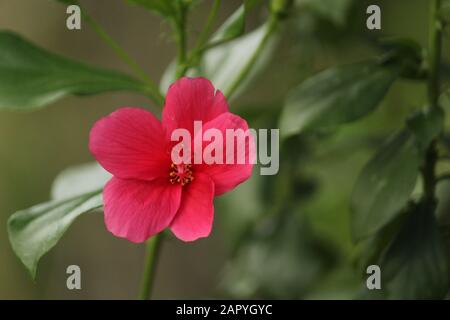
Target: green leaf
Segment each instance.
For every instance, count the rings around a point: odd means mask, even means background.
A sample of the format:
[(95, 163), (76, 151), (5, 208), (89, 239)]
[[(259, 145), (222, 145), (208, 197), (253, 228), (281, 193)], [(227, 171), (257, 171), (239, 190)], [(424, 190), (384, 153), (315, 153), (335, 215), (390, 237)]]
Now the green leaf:
[(233, 13), (224, 23), (212, 37), (209, 43), (209, 45), (216, 43), (221, 43), (229, 41), (238, 37), (242, 35), (245, 31), (246, 7), (245, 5), (241, 5), (236, 12)]
[(284, 213), (264, 220), (259, 225), (257, 230), (240, 248), (229, 269), (223, 284), (228, 292), (234, 297), (245, 299), (259, 297), (274, 299), (302, 298), (324, 275), (333, 265), (335, 261), (335, 252), (331, 250), (329, 244), (321, 240), (311, 229), (307, 222), (297, 218), (292, 214)]
[(445, 249), (438, 228), (434, 212), (434, 207), (423, 203), (419, 203), (413, 207), (406, 222), (397, 236), (388, 249), (381, 262), (381, 268), (384, 286), (384, 290), (388, 299), (440, 299), (444, 298), (448, 290), (448, 264)]
[(379, 263), (381, 257), (385, 253), (386, 249), (398, 233), (400, 229), (404, 223), (406, 214), (409, 209), (410, 208), (403, 210), (395, 219), (382, 228), (372, 236), (365, 241), (361, 249), (361, 251), (357, 261), (360, 269), (363, 271), (363, 275), (366, 275), (366, 270), (368, 266)]
[[(190, 69), (187, 76), (203, 76), (210, 79), (217, 89), (226, 92), (234, 82), (253, 56), (259, 44), (265, 35), (268, 24), (263, 24), (262, 26), (247, 34), (234, 40), (208, 50), (203, 57), (201, 64), (198, 69)], [(268, 63), (275, 48), (277, 37), (273, 36), (269, 41), (253, 67), (252, 71), (244, 82), (242, 82), (238, 90), (233, 94), (233, 98), (235, 98), (246, 89), (246, 88), (262, 70)], [(162, 92), (166, 92), (171, 83), (175, 81), (176, 66), (173, 61), (166, 70), (161, 80), (160, 87)]]
[(389, 138), (387, 142), (383, 144), (381, 148), (363, 169), (357, 180), (352, 196), (352, 229), (353, 235), (356, 240), (360, 240), (374, 234), (400, 214), (402, 209), (405, 207), (416, 183), (419, 170), (420, 158), (416, 145), (416, 141), (412, 133), (403, 130)]
[(37, 265), (41, 257), (56, 245), (56, 244), (75, 219), (82, 214), (102, 207), (102, 200), (101, 191), (96, 191), (87, 194), (79, 195), (70, 199), (56, 201), (52, 201), (34, 206), (30, 208), (15, 213), (9, 218), (7, 227), (11, 244), (14, 251), (28, 270), (33, 278), (35, 278)]
[(422, 45), (410, 38), (390, 37), (380, 38), (377, 45), (383, 52), (380, 60), (383, 65), (398, 70), (399, 76), (405, 79), (422, 80), (426, 78), (426, 71), (424, 65), (424, 57)]
[(317, 129), (331, 127), (357, 120), (374, 110), (382, 100), (396, 78), (396, 74), (390, 70), (372, 63), (362, 63), (358, 64), (342, 66), (324, 71), (306, 81), (292, 91), (288, 97), (280, 121), (280, 133), (285, 137), (310, 129)]
[(165, 17), (171, 17), (175, 16), (177, 8), (176, 0), (127, 0), (129, 3), (142, 6), (149, 10), (157, 13)]
[(26, 110), (44, 106), (70, 94), (79, 95), (91, 95), (109, 91), (128, 90), (146, 92), (145, 84), (121, 73), (91, 66), (51, 53), (35, 46), (14, 33), (3, 31), (0, 35), (0, 109), (8, 108), (18, 110)]
[(98, 163), (94, 162), (70, 167), (64, 170), (57, 176), (52, 185), (51, 196), (52, 200), (58, 200), (70, 198), (102, 189), (106, 183), (112, 176), (112, 175), (101, 167)]
[(8, 229), (10, 241), (14, 250), (34, 278), (36, 273), (37, 264), (42, 256), (54, 247), (74, 220), (80, 215), (102, 207), (102, 200), (101, 191), (104, 185), (112, 176), (96, 163), (88, 163), (67, 168), (58, 175), (52, 186), (52, 201), (32, 207), (32, 208), (20, 211), (12, 215), (8, 222)]
[(338, 25), (344, 25), (346, 22), (349, 10), (354, 0), (297, 0), (298, 4), (306, 6), (318, 15), (325, 19), (329, 20), (334, 23)]
[(219, 218), (223, 229), (227, 236), (226, 246), (231, 251), (236, 250), (242, 244), (241, 239), (248, 235), (248, 231), (261, 217), (267, 208), (264, 207), (264, 203), (260, 199), (261, 189), (264, 177), (257, 173), (256, 167), (251, 178), (245, 184), (241, 184), (236, 192), (230, 192), (217, 199), (216, 206), (218, 212), (227, 212), (227, 215), (221, 215)]
[(432, 141), (442, 132), (444, 125), (444, 112), (439, 108), (428, 109), (420, 110), (414, 113), (407, 121), (407, 126), (414, 134), (419, 150), (424, 154)]

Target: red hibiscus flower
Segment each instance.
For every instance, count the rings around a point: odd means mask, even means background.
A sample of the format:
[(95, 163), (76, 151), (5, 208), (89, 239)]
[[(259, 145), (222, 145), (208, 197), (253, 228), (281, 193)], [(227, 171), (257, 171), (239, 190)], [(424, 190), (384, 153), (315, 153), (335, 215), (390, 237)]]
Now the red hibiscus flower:
[[(170, 140), (173, 130), (180, 128), (187, 129), (194, 137), (194, 121), (202, 121), (203, 129), (212, 128), (220, 130), (224, 137), (226, 129), (249, 129), (246, 121), (230, 112), (225, 98), (220, 91), (216, 91), (209, 80), (202, 78), (182, 78), (172, 85), (167, 94), (161, 122), (150, 112), (137, 108), (122, 108), (99, 120), (91, 130), (89, 147), (96, 160), (114, 176), (105, 186), (103, 193), (105, 220), (108, 230), (118, 237), (122, 237), (134, 242), (142, 242), (167, 228), (171, 229), (175, 236), (184, 241), (192, 241), (209, 235), (213, 224), (214, 209), (213, 202), (214, 197), (231, 190), (250, 177), (253, 166), (252, 161), (248, 160), (243, 164), (194, 164), (174, 164), (171, 159), (171, 150), (175, 143)], [(250, 159), (251, 150), (246, 146), (246, 159)], [(245, 139), (245, 144), (254, 144), (253, 139)]]

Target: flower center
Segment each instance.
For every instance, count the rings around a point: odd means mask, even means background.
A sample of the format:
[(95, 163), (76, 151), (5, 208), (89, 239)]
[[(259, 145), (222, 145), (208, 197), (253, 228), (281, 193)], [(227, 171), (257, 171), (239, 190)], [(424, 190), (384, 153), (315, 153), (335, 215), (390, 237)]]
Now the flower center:
[(192, 164), (181, 164), (177, 165), (173, 163), (172, 164), (170, 170), (169, 176), (170, 178), (169, 180), (172, 184), (179, 183), (183, 186), (190, 183), (190, 182), (194, 180), (192, 168)]

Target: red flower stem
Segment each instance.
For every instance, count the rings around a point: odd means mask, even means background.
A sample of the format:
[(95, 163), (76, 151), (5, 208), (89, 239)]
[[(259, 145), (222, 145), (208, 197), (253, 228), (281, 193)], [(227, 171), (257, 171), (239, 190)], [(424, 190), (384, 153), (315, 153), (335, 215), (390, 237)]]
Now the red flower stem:
[(139, 295), (140, 300), (147, 300), (151, 298), (152, 291), (154, 284), (155, 273), (157, 265), (158, 258), (162, 241), (163, 235), (164, 234), (160, 233), (147, 240), (146, 245), (147, 250), (146, 255), (147, 255), (145, 264), (144, 268), (144, 272), (142, 282), (140, 296)]

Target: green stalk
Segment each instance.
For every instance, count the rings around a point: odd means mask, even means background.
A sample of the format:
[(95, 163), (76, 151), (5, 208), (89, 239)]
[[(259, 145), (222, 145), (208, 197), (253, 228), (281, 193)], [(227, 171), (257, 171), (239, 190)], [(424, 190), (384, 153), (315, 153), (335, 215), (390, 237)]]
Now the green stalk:
[(89, 25), (97, 34), (113, 51), (134, 73), (140, 80), (146, 84), (146, 89), (148, 95), (157, 105), (161, 107), (164, 103), (164, 99), (159, 90), (157, 86), (151, 78), (144, 72), (142, 70), (139, 66), (122, 48), (114, 39), (110, 37), (102, 27), (84, 10), (82, 10), (83, 17)]
[[(195, 46), (195, 49), (192, 55), (193, 57), (197, 55), (201, 52), (202, 52), (205, 45), (208, 40), (208, 37), (212, 31), (215, 22), (221, 5), (221, 0), (214, 0), (213, 4), (204, 29), (203, 29), (198, 38), (197, 42)], [(189, 59), (192, 60), (193, 58)]]
[[(442, 54), (442, 27), (439, 16), (441, 5), (441, 0), (431, 0), (430, 15), (429, 38), (429, 46), (428, 50), (429, 62), (428, 95), (428, 107), (432, 109), (439, 109), (440, 79), (439, 68), (441, 64)], [(435, 192), (437, 181), (435, 169), (438, 158), (438, 155), (436, 147), (436, 141), (433, 141), (426, 152), (424, 164), (422, 168), (422, 173), (424, 189), (424, 196), (425, 200), (431, 203), (435, 203)]]
[(177, 57), (177, 64), (176, 79), (181, 78), (186, 72), (188, 67), (187, 64), (187, 50), (186, 27), (186, 7), (179, 1), (180, 10), (180, 14), (174, 21), (174, 26), (177, 45), (178, 50)]
[(229, 98), (233, 95), (240, 85), (248, 76), (257, 60), (267, 44), (271, 36), (276, 29), (278, 22), (278, 15), (272, 14), (269, 19), (267, 23), (266, 30), (264, 35), (256, 50), (253, 55), (244, 67), (234, 82), (233, 82), (225, 93), (225, 97)]
[[(160, 249), (163, 239), (163, 233), (159, 233), (148, 240), (146, 244), (147, 248), (146, 259), (141, 287), (140, 298), (142, 300), (150, 299), (154, 282), (157, 261)], [(174, 19), (173, 21), (175, 29), (178, 48), (177, 67), (177, 78), (183, 77), (187, 70), (186, 55), (186, 33), (185, 29), (186, 25), (186, 8), (180, 0), (178, 4), (180, 7), (180, 16)]]
[(442, 25), (439, 14), (441, 6), (441, 0), (432, 0), (431, 3), (429, 39), (429, 66), (430, 70), (428, 88), (429, 103), (431, 108), (438, 108), (438, 103), (440, 92), (440, 77), (439, 68), (441, 64), (442, 48)]
[(140, 300), (146, 300), (150, 299), (151, 294), (154, 283), (155, 274), (158, 258), (159, 253), (162, 242), (163, 234), (161, 233), (154, 236), (147, 241), (146, 246), (146, 262), (145, 262), (143, 278), (142, 277), (141, 291), (139, 296)]

